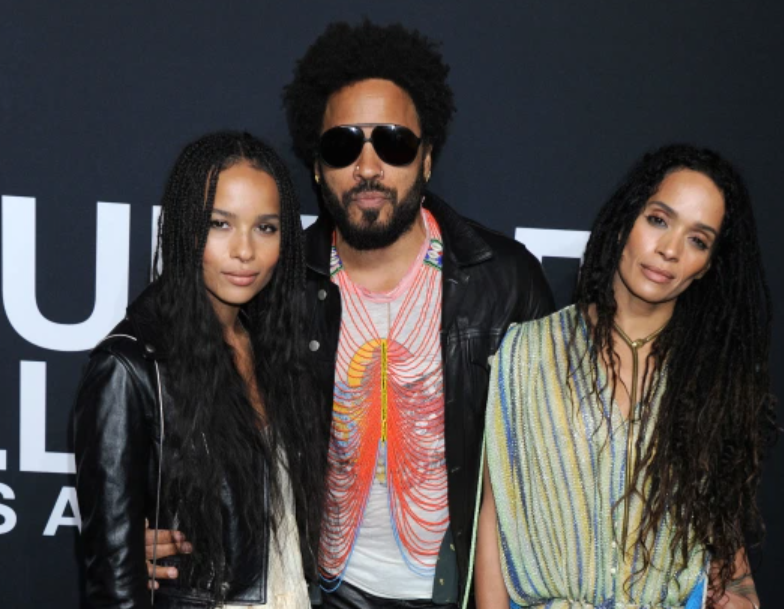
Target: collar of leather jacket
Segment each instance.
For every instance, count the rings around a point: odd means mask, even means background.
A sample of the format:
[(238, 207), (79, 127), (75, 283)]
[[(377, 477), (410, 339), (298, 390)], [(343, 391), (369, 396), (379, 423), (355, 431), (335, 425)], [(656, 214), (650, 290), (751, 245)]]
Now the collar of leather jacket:
[[(472, 226), (470, 222), (465, 219), (456, 212), (444, 201), (430, 192), (426, 192), (423, 206), (432, 213), (440, 228), (445, 245), (445, 255), (459, 267), (464, 267), (486, 261), (493, 257), (493, 250)], [(332, 238), (334, 224), (328, 213), (322, 211), (316, 221), (306, 232), (306, 259), (308, 267), (319, 274), (329, 276)]]
[(166, 332), (156, 312), (156, 304), (155, 299), (158, 286), (154, 281), (145, 288), (141, 294), (128, 306), (126, 313), (126, 320), (130, 323), (133, 333), (140, 343), (145, 359), (160, 361), (166, 359), (167, 349)]

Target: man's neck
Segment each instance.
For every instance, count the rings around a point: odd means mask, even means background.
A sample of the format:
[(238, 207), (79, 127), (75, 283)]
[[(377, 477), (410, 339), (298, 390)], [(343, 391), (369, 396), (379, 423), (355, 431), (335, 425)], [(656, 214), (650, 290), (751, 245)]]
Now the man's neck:
[(336, 247), (344, 269), (354, 284), (373, 292), (388, 292), (393, 290), (405, 276), (419, 254), (427, 234), (422, 214), (419, 214), (412, 227), (393, 243), (387, 247), (371, 250), (357, 250), (348, 245), (336, 229)]

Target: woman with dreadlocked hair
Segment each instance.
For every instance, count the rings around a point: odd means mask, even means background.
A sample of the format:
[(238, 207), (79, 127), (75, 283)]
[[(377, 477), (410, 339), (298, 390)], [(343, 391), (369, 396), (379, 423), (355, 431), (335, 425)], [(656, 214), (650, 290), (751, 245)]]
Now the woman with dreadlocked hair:
[[(166, 608), (261, 606), (272, 609), (298, 609), (309, 605), (307, 580), (316, 581), (314, 549), (319, 525), (324, 431), (301, 355), (301, 293), (306, 275), (298, 205), (289, 173), (273, 150), (247, 133), (223, 132), (205, 136), (184, 148), (171, 173), (164, 193), (157, 256), (163, 267), (149, 287), (129, 306), (127, 316), (93, 352), (80, 386), (75, 417), (75, 444), (78, 464), (77, 491), (82, 512), (88, 600), (101, 607)], [(145, 519), (156, 529), (180, 529), (190, 541), (192, 551), (166, 560), (179, 579), (149, 583), (145, 562)]]
[(739, 174), (713, 151), (673, 144), (642, 157), (598, 215), (586, 250), (576, 292), (576, 303), (544, 319), (511, 328), (495, 359), (486, 419), (487, 465), (484, 500), (480, 513), (476, 582), (480, 609), (510, 606), (573, 609), (577, 607), (666, 609), (701, 607), (752, 609), (759, 606), (744, 548), (747, 534), (758, 540), (763, 528), (756, 500), (762, 459), (776, 431), (767, 365), (770, 330), (770, 305), (749, 197)]

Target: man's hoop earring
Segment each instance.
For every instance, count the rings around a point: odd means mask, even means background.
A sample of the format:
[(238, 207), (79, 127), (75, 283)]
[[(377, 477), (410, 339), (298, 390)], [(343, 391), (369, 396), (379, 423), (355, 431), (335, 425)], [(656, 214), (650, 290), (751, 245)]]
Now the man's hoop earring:
[(314, 173), (314, 179), (316, 183), (316, 184), (320, 184), (320, 177), (318, 173)]

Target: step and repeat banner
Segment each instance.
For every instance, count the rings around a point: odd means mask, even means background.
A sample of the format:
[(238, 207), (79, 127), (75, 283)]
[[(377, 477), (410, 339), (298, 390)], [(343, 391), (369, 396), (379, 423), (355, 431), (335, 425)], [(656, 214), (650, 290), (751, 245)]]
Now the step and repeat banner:
[[(263, 1), (135, 3), (19, 3), (3, 0), (0, 4), (0, 267), (2, 291), (0, 333), (0, 608), (75, 609), (82, 606), (78, 503), (75, 496), (71, 414), (76, 386), (89, 349), (111, 329), (148, 280), (159, 199), (167, 172), (183, 144), (206, 132), (223, 128), (246, 129), (272, 142), (292, 167), (308, 224), (318, 212), (309, 169), (298, 164), (290, 148), (280, 96), (296, 61), (329, 21), (368, 18), (384, 23), (399, 21), (442, 41), (459, 110), (449, 140), (433, 174), (432, 188), (462, 213), (523, 242), (541, 259), (560, 305), (568, 303), (592, 218), (632, 162), (646, 150), (676, 140), (714, 147), (742, 168), (752, 191), (776, 315), (784, 313), (783, 237), (784, 97), (784, 8), (777, 2), (479, 2), (472, 0), (404, 0), (370, 4), (356, 0), (267, 2)], [(764, 605), (777, 607), (777, 582), (784, 570), (784, 450), (780, 447), (769, 460), (761, 495), (769, 533), (763, 550), (755, 555), (757, 580)], [(784, 326), (777, 318), (771, 366), (777, 395), (784, 394)]]

